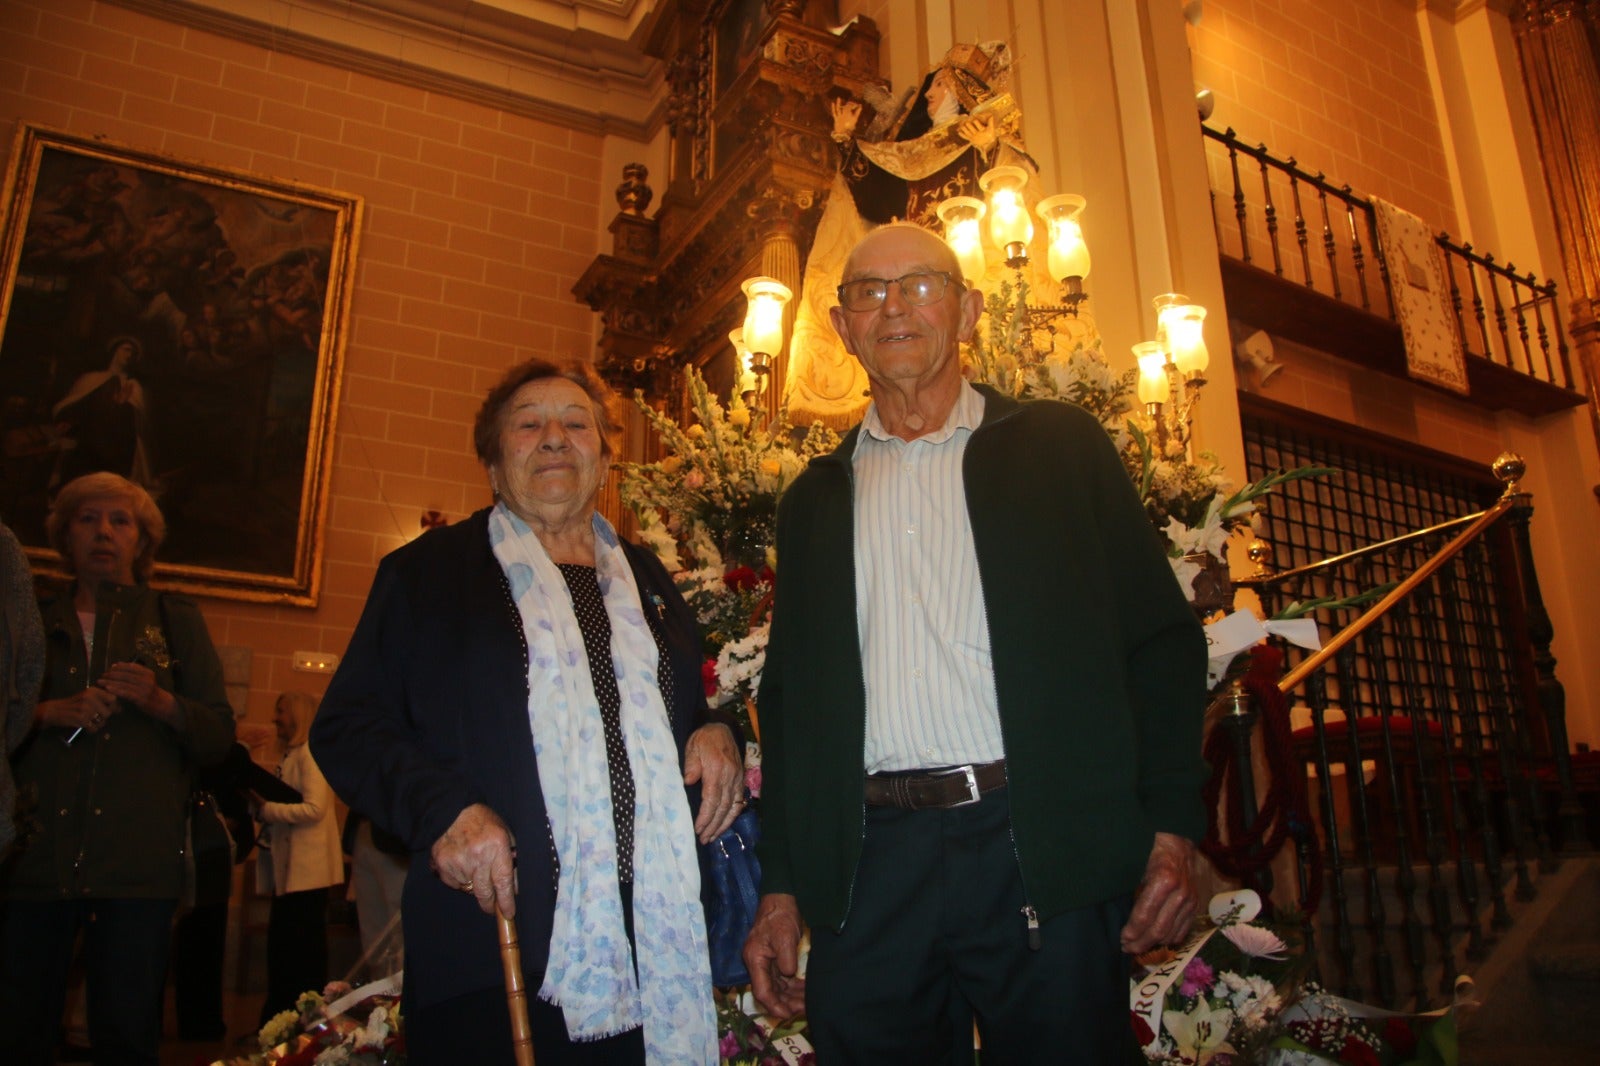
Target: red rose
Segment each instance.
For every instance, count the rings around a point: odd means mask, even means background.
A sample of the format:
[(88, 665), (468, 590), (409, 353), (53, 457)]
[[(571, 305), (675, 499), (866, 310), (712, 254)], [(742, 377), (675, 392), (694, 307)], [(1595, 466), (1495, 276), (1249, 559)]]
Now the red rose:
[(1346, 1037), (1344, 1045), (1339, 1054), (1339, 1061), (1350, 1066), (1381, 1066), (1379, 1057), (1374, 1049), (1356, 1036), (1351, 1035)]
[(1386, 1023), (1383, 1034), (1384, 1041), (1402, 1058), (1408, 1059), (1414, 1057), (1418, 1041), (1417, 1035), (1408, 1022), (1400, 1018), (1390, 1018)]
[(702, 678), (706, 699), (712, 699), (716, 696), (718, 689), (718, 683), (715, 659), (707, 657), (702, 663)]
[(747, 566), (739, 566), (726, 572), (723, 579), (725, 584), (731, 589), (744, 591), (754, 588), (758, 583), (759, 579), (755, 571)]
[(1142, 1016), (1130, 1013), (1130, 1023), (1137, 1043), (1142, 1047), (1149, 1045), (1154, 1040), (1156, 1035)]

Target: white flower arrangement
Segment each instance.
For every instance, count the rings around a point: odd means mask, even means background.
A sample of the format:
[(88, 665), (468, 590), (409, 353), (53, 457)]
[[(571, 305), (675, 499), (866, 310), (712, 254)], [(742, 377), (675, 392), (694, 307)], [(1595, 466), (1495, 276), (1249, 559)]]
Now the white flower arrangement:
[(688, 405), (695, 420), (686, 429), (649, 406), (640, 393), (635, 400), (659, 434), (667, 455), (655, 463), (618, 463), (621, 497), (638, 519), (638, 540), (659, 556), (703, 628), (707, 665), (706, 692), (713, 705), (729, 706), (742, 716), (744, 703), (756, 690), (764, 663), (768, 627), (764, 615), (772, 584), (774, 524), (778, 499), (812, 458), (836, 448), (840, 437), (819, 422), (804, 431), (791, 425), (782, 414), (769, 425), (754, 415), (737, 392), (723, 405), (712, 395), (697, 370), (687, 370)]

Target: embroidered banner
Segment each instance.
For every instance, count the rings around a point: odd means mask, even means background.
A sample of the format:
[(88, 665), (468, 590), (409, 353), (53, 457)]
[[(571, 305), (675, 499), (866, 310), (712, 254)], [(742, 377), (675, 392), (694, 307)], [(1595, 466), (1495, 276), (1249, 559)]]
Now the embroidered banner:
[(1384, 200), (1373, 197), (1380, 248), (1387, 263), (1396, 316), (1403, 331), (1409, 375), (1465, 395), (1469, 392), (1462, 343), (1458, 332), (1442, 252), (1425, 221)]

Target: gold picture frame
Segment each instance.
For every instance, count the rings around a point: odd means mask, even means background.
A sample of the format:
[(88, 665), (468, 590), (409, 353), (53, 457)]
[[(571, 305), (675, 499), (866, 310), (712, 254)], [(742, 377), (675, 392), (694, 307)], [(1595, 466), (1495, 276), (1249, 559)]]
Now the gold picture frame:
[(43, 523), (55, 490), (79, 474), (107, 468), (148, 486), (169, 526), (152, 583), (164, 588), (229, 599), (314, 607), (319, 594), (334, 431), (362, 207), (359, 197), (23, 124), (19, 130), (6, 177), (0, 260), (0, 512), (42, 574), (62, 574), (60, 557), (48, 545)]

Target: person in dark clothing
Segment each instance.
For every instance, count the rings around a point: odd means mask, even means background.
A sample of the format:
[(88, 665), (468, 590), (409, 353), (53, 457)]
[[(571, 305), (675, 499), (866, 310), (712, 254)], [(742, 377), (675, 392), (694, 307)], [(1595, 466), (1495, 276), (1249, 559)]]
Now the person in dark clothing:
[(532, 360), (511, 369), (483, 401), (473, 437), (498, 502), (455, 525), (429, 531), (382, 561), (366, 607), (312, 729), (311, 747), (341, 797), (406, 842), (412, 854), (404, 901), (406, 1048), (413, 1064), (510, 1063), (513, 1055), (492, 913), (516, 921), (538, 1062), (716, 1063), (717, 1045), (696, 843), (715, 839), (744, 805), (738, 738), (726, 724), (708, 721), (700, 678), (701, 646), (695, 619), (654, 554), (622, 540), (594, 507), (620, 432), (610, 391), (588, 364)]
[[(229, 899), (200, 902), (179, 915), (174, 931), (173, 958), (174, 999), (179, 1038), (186, 1041), (217, 1041), (227, 1035), (222, 993), (224, 956)], [(235, 742), (222, 762), (198, 772), (197, 786), (212, 794), (227, 825), (234, 847), (234, 863), (242, 863), (254, 847), (254, 828), (244, 791), (247, 773), (253, 764), (246, 747)]]

